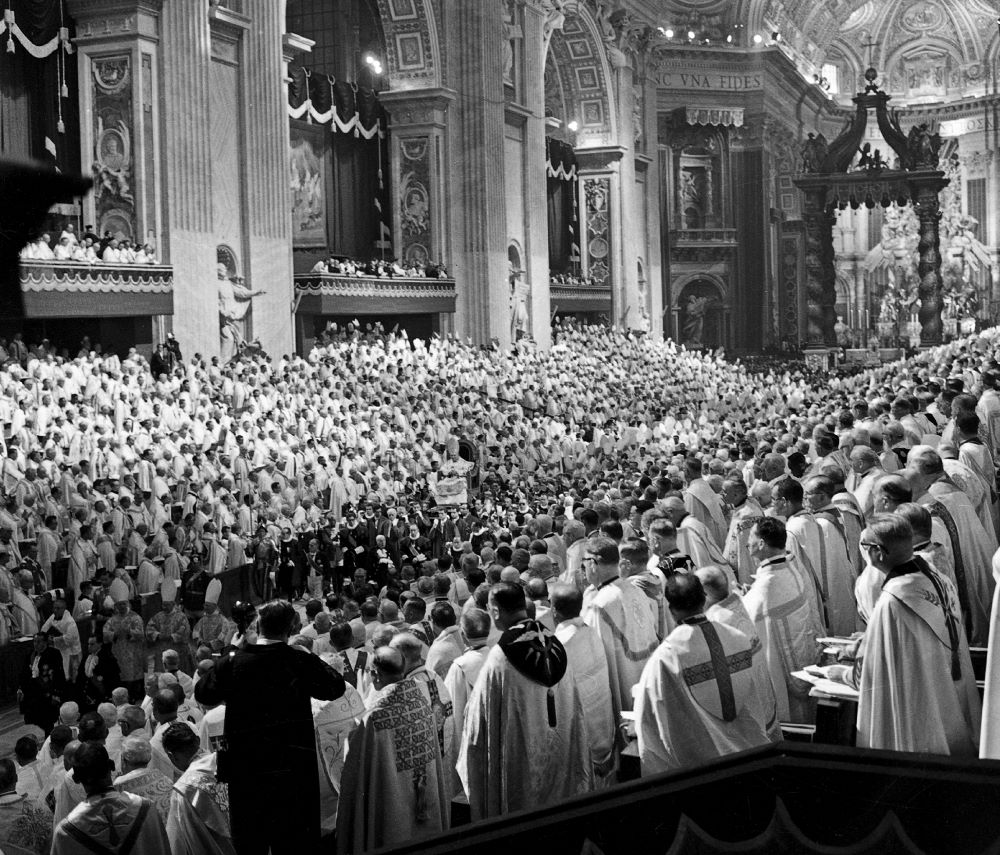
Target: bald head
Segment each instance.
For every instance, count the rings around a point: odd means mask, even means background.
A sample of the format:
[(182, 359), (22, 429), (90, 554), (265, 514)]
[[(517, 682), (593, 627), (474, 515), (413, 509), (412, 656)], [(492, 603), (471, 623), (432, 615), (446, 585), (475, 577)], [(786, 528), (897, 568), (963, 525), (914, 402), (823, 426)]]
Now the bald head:
[(381, 646), (376, 649), (373, 658), (374, 681), (377, 688), (382, 688), (402, 680), (406, 672), (406, 665), (404, 656), (400, 651), (388, 646)]
[(729, 594), (729, 583), (726, 575), (717, 565), (708, 565), (698, 569), (695, 574), (701, 582), (706, 598), (706, 607), (710, 606), (725, 599)]
[(409, 673), (424, 663), (423, 654), (423, 644), (416, 636), (408, 632), (400, 632), (393, 637), (388, 646), (402, 655), (405, 663), (405, 674)]

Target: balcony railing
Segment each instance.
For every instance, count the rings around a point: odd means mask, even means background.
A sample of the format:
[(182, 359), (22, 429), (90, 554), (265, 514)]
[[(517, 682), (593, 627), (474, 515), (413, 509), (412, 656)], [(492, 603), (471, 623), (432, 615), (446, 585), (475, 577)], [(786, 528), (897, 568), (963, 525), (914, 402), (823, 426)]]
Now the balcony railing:
[(20, 282), (26, 317), (72, 317), (131, 316), (173, 314), (173, 269), (170, 265), (147, 264), (91, 264), (67, 261), (43, 260), (22, 260), (20, 266)]
[(373, 314), (397, 311), (402, 313), (441, 312), (454, 312), (457, 287), (455, 279), (395, 277), (389, 278), (313, 273), (295, 274), (294, 281), (300, 311), (318, 314), (339, 314), (346, 313)]

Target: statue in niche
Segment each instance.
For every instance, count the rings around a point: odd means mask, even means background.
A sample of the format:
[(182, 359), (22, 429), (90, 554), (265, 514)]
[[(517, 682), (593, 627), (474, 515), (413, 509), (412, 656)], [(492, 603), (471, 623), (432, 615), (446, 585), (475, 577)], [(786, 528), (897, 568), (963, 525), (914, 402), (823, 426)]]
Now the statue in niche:
[(699, 347), (703, 346), (705, 315), (714, 300), (705, 296), (700, 296), (692, 294), (688, 298), (687, 302), (684, 307), (684, 317), (682, 330), (683, 344), (689, 347)]
[(526, 287), (521, 280), (522, 271), (518, 269), (511, 262), (509, 276), (511, 292), (510, 297), (511, 319), (511, 342), (515, 343), (522, 339), (530, 337), (530, 320), (527, 303)]
[(220, 357), (223, 363), (228, 362), (240, 352), (247, 344), (246, 337), (253, 297), (266, 294), (264, 290), (255, 291), (244, 285), (241, 280), (231, 278), (225, 264), (219, 263), (217, 267), (217, 281), (220, 327)]
[(503, 57), (503, 80), (505, 84), (513, 86), (514, 82), (513, 74), (514, 54), (514, 47), (513, 42), (522, 38), (524, 34), (516, 21), (514, 7), (507, 2), (504, 6), (504, 13), (503, 30), (504, 34), (502, 47)]

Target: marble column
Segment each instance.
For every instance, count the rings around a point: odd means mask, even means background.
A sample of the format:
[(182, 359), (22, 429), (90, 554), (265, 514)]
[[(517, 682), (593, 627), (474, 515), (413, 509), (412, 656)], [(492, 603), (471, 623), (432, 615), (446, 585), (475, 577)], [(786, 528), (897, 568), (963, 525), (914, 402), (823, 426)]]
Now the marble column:
[(445, 41), (453, 49), (449, 61), (449, 76), (461, 84), (461, 95), (453, 106), (454, 125), (449, 122), (449, 156), (446, 168), (453, 173), (452, 189), (448, 202), (449, 228), (455, 250), (453, 265), (458, 285), (457, 318), (458, 333), (481, 343), (496, 337), (505, 346), (511, 338), (504, 183), (504, 167), (503, 8), (496, 0), (444, 0), (442, 19), (447, 22)]
[(207, 7), (194, 12), (190, 4), (166, 2), (161, 13), (162, 89), (160, 95), (160, 108), (163, 114), (164, 177), (162, 201), (166, 227), (164, 250), (174, 270), (174, 331), (185, 355), (197, 352), (210, 356), (219, 353), (219, 319), (217, 290), (215, 285), (216, 243), (213, 232), (211, 148), (207, 124), (210, 108), (211, 35)]
[(642, 238), (645, 247), (646, 273), (650, 321), (650, 336), (659, 339), (665, 334), (666, 321), (664, 311), (667, 307), (664, 302), (665, 261), (662, 257), (661, 232), (660, 188), (664, 180), (660, 170), (661, 163), (657, 148), (658, 134), (657, 92), (656, 83), (651, 74), (641, 78), (644, 105), (643, 126), (644, 155), (637, 155), (646, 163), (646, 233)]
[(538, 6), (529, 3), (524, 9), (523, 38), (524, 52), (524, 107), (527, 111), (524, 128), (525, 155), (523, 168), (525, 172), (525, 264), (527, 280), (530, 284), (532, 336), (538, 347), (547, 348), (551, 343), (551, 300), (549, 286), (549, 258), (547, 202), (547, 179), (545, 165), (545, 130), (544, 73), (546, 47), (543, 29), (545, 18)]
[(254, 334), (268, 353), (276, 354), (292, 352), (294, 338), (292, 306), (294, 300), (291, 222), (291, 193), (288, 180), (289, 134), (282, 35), (285, 29), (284, 4), (273, 0), (243, 0), (243, 10), (250, 23), (243, 38), (244, 49), (242, 62), (240, 119), (245, 136), (244, 195), (244, 234), (248, 235), (247, 256), (248, 283), (252, 288), (266, 290), (265, 294), (254, 299)]
[(618, 217), (621, 227), (614, 261), (619, 270), (617, 276), (613, 276), (614, 286), (612, 301), (614, 308), (613, 323), (625, 329), (640, 329), (643, 321), (639, 303), (638, 276), (637, 264), (643, 242), (636, 226), (641, 220), (636, 183), (635, 152), (633, 109), (635, 99), (632, 65), (620, 51), (613, 51), (612, 56), (616, 94), (618, 141), (623, 154), (619, 166), (618, 197), (617, 201)]

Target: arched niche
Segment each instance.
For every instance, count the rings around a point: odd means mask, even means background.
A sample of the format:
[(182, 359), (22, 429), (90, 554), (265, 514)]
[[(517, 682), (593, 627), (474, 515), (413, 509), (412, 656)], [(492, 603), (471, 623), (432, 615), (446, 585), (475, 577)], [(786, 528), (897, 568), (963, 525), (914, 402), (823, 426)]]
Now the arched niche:
[(674, 290), (676, 297), (672, 309), (675, 319), (676, 341), (690, 348), (713, 349), (726, 346), (729, 338), (729, 310), (726, 290), (722, 282), (710, 274), (698, 274), (676, 283)]

